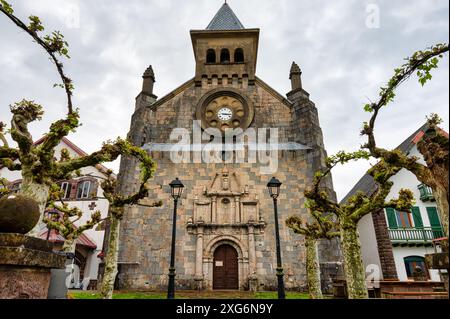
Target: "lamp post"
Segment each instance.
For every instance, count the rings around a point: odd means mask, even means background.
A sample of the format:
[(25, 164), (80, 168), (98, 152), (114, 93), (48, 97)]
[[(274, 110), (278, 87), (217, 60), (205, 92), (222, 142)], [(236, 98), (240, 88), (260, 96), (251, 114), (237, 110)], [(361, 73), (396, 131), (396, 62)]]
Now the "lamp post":
[(278, 299), (285, 299), (284, 275), (283, 271), (281, 255), (280, 239), (279, 234), (278, 214), (277, 203), (277, 199), (280, 193), (280, 187), (282, 184), (279, 180), (273, 177), (267, 185), (269, 193), (273, 200), (274, 205), (275, 225), (276, 248), (277, 258), (277, 269), (276, 267), (278, 282)]
[(181, 196), (183, 192), (184, 186), (180, 180), (177, 178), (169, 184), (171, 188), (171, 196), (173, 197), (174, 201), (173, 221), (172, 236), (171, 255), (169, 272), (168, 295), (167, 294), (168, 299), (174, 299), (175, 295), (175, 252), (176, 230), (177, 208), (178, 201)]

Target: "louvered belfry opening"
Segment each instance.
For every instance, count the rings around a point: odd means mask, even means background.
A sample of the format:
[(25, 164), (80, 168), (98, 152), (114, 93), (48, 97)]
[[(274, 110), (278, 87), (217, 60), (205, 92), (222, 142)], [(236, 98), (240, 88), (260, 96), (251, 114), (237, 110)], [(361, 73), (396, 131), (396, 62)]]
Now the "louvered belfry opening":
[(244, 61), (244, 52), (242, 48), (239, 48), (235, 50), (234, 58), (234, 62), (237, 63), (243, 63)]
[(210, 64), (213, 64), (217, 62), (216, 59), (216, 54), (215, 50), (211, 49), (208, 49), (207, 52), (206, 62)]
[(230, 53), (228, 49), (222, 49), (221, 52), (220, 62), (223, 63), (230, 63)]

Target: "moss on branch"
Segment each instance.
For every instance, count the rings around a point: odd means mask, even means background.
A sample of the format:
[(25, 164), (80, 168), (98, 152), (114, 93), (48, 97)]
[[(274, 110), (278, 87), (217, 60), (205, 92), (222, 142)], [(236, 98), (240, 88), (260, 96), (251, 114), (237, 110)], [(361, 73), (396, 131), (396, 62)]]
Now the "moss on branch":
[[(57, 184), (53, 184), (50, 189), (50, 193), (47, 208), (56, 210), (59, 214), (57, 219), (45, 217), (43, 221), (47, 226), (48, 229), (54, 229), (60, 232), (61, 235), (68, 241), (72, 242), (78, 238), (84, 232), (95, 227), (99, 223), (101, 222), (101, 211), (95, 211), (91, 216), (89, 220), (83, 224), (77, 226), (76, 223), (83, 217), (83, 211), (76, 207), (71, 207), (62, 200), (63, 193)], [(57, 204), (58, 201), (61, 204)]]
[[(432, 187), (433, 181), (433, 177), (430, 173), (425, 165), (418, 163), (418, 158), (414, 156), (409, 156), (398, 150), (389, 150), (378, 147), (376, 141), (374, 133), (376, 121), (381, 110), (394, 100), (396, 89), (416, 73), (422, 86), (432, 79), (431, 71), (437, 68), (440, 60), (449, 50), (448, 44), (437, 44), (425, 50), (416, 52), (410, 57), (406, 58), (407, 62), (395, 70), (394, 74), (386, 86), (381, 88), (378, 101), (364, 106), (365, 111), (372, 113), (370, 120), (364, 123), (361, 135), (367, 136), (368, 142), (361, 147), (370, 151), (371, 156), (378, 158), (382, 158), (391, 165), (407, 169), (417, 176), (419, 180)], [(432, 128), (436, 128), (440, 121), (439, 117), (434, 114), (429, 118), (428, 123)], [(447, 151), (448, 149), (448, 141), (447, 143)]]
[(367, 136), (367, 143), (361, 148), (368, 149), (373, 157), (383, 160), (392, 166), (403, 168), (413, 173), (420, 182), (432, 188), (435, 195), (444, 230), (447, 236), (449, 232), (448, 226), (449, 208), (449, 159), (448, 155), (449, 149), (449, 143), (448, 134), (444, 134), (438, 126), (442, 121), (436, 113), (427, 118), (427, 133), (417, 142), (417, 148), (427, 165), (422, 164), (416, 156), (411, 156), (398, 150), (389, 150), (382, 148), (377, 145), (374, 132), (379, 113), (385, 107), (394, 100), (396, 89), (413, 75), (417, 75), (419, 83), (423, 86), (432, 79), (432, 70), (437, 69), (440, 61), (449, 50), (448, 44), (437, 44), (425, 50), (415, 52), (412, 56), (407, 58), (405, 64), (395, 70), (393, 77), (389, 80), (387, 85), (381, 88), (378, 101), (364, 106), (365, 111), (372, 113), (370, 120), (364, 123), (361, 135)]

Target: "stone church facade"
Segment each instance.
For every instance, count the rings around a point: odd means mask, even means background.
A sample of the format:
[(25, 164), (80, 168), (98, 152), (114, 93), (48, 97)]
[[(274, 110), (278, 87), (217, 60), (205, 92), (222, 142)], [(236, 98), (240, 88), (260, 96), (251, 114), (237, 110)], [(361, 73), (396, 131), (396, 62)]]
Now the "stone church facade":
[[(265, 186), (273, 174), (283, 183), (278, 203), (282, 256), (287, 289), (303, 289), (306, 285), (305, 250), (303, 237), (295, 234), (285, 226), (284, 220), (295, 213), (307, 216), (303, 191), (311, 182), (315, 171), (323, 167), (326, 155), (316, 107), (302, 86), (300, 68), (294, 62), (290, 72), (292, 90), (285, 98), (256, 76), (256, 64), (258, 53), (259, 29), (245, 29), (228, 4), (224, 4), (206, 30), (191, 30), (196, 66), (196, 76), (159, 100), (153, 93), (155, 75), (151, 66), (143, 75), (143, 90), (136, 99), (136, 109), (131, 121), (129, 137), (133, 143), (148, 149), (158, 166), (148, 197), (138, 205), (127, 208), (121, 225), (118, 282), (120, 289), (167, 289), (170, 254), (173, 201), (170, 195), (169, 183), (177, 177), (184, 183), (185, 190), (178, 207), (176, 253), (176, 285), (178, 289), (275, 289), (277, 284), (275, 236), (273, 203)], [(175, 129), (182, 129), (186, 132), (207, 131), (212, 128), (223, 133), (228, 129), (249, 129), (278, 128), (278, 145), (301, 145), (305, 147), (290, 148), (283, 146), (278, 147), (277, 170), (269, 175), (260, 168), (266, 164), (259, 161), (236, 161), (237, 153), (231, 150), (232, 160), (227, 152), (222, 161), (205, 162), (195, 147), (188, 151), (189, 158), (175, 164), (168, 150), (157, 146), (177, 143), (170, 137)], [(333, 241), (323, 241), (319, 247), (324, 288), (329, 287), (332, 277), (338, 272), (340, 256), (338, 245)], [(118, 180), (120, 191), (129, 195), (139, 186), (139, 168), (133, 159), (123, 157)], [(156, 200), (162, 200), (164, 204), (158, 208), (147, 207)], [(331, 178), (324, 187), (334, 195)], [(191, 136), (180, 136), (192, 140)]]

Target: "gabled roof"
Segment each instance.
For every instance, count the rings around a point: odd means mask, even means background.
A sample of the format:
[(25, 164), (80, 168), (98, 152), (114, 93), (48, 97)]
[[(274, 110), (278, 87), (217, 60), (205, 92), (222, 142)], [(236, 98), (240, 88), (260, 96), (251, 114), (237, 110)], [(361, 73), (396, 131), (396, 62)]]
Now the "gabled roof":
[[(362, 192), (370, 196), (372, 194), (377, 190), (377, 185), (372, 176), (366, 173), (356, 184), (351, 190), (341, 201), (341, 203), (347, 202), (349, 198), (356, 194), (358, 192)], [(425, 124), (417, 130), (402, 143), (395, 149), (397, 149), (406, 154), (408, 154), (418, 142), (428, 129), (428, 124)]]
[(231, 8), (227, 3), (224, 3), (208, 26), (207, 26), (206, 30), (239, 30), (246, 29), (237, 17)]
[[(94, 250), (98, 247), (97, 246), (93, 240), (89, 238), (87, 234), (83, 233), (75, 240), (76, 245), (77, 245), (83, 246)], [(56, 231), (51, 229), (50, 234), (48, 241), (50, 241), (49, 242), (61, 244), (65, 242), (65, 238)], [(42, 229), (41, 230), (39, 234), (39, 238), (46, 240), (48, 232), (48, 230), (46, 227)]]

